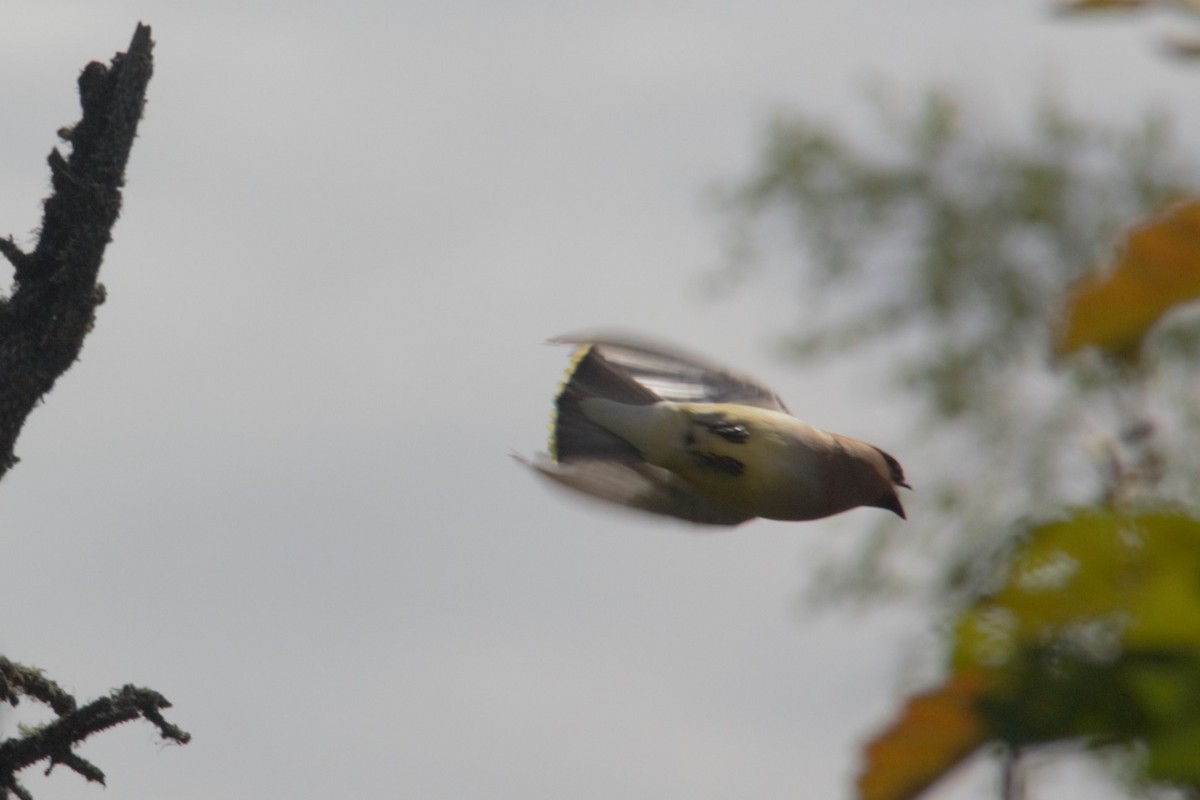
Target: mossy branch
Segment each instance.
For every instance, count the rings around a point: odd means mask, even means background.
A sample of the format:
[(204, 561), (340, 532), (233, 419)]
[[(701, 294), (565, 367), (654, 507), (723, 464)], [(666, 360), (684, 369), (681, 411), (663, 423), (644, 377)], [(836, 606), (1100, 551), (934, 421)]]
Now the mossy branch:
[[(125, 169), (142, 113), (153, 66), (151, 28), (138, 24), (127, 53), (117, 53), (109, 66), (96, 62), (87, 65), (78, 80), (83, 116), (75, 126), (58, 131), (61, 138), (70, 144), (69, 158), (54, 148), (49, 157), (53, 192), (46, 200), (37, 247), (25, 253), (11, 237), (0, 239), (0, 252), (14, 267), (15, 286), (9, 298), (0, 298), (0, 478), (15, 464), (14, 443), (29, 413), (78, 357), (84, 340), (94, 324), (95, 308), (103, 302), (105, 292), (96, 278), (120, 208)], [(0, 657), (0, 702), (16, 706), (24, 696), (48, 706), (57, 717), (50, 722), (0, 744), (0, 800), (32, 798), (16, 777), (19, 771), (39, 762), (47, 762), (47, 772), (60, 764), (95, 782), (104, 783), (104, 772), (75, 752), (75, 748), (93, 734), (141, 717), (156, 726), (163, 738), (183, 745), (191, 735), (165, 720), (161, 712), (171, 704), (154, 690), (127, 685), (83, 706), (40, 671)]]
[(57, 719), (23, 735), (0, 744), (0, 798), (6, 800), (11, 796), (29, 800), (31, 796), (15, 777), (19, 771), (41, 761), (48, 761), (47, 773), (60, 764), (76, 772), (88, 780), (104, 784), (105, 776), (100, 769), (74, 752), (74, 748), (93, 734), (138, 718), (145, 719), (156, 726), (164, 740), (186, 745), (191, 735), (165, 720), (161, 712), (171, 705), (161, 694), (149, 689), (127, 685), (80, 707), (74, 698), (38, 670), (18, 664), (0, 656), (0, 700), (16, 706), (22, 697), (29, 697), (47, 705), (56, 713)]
[(54, 148), (49, 157), (53, 193), (46, 199), (38, 244), (32, 252), (24, 252), (11, 237), (0, 239), (0, 252), (15, 267), (15, 285), (10, 297), (0, 300), (0, 478), (16, 463), (14, 445), (27, 416), (63, 373), (78, 359), (84, 339), (93, 326), (96, 307), (104, 301), (104, 290), (96, 278), (120, 208), (125, 169), (144, 106), (146, 90), (153, 71), (151, 28), (138, 24), (127, 53), (117, 53), (109, 66), (94, 61), (86, 66), (78, 80), (83, 115), (77, 125), (59, 130), (60, 137), (71, 145), (69, 158)]

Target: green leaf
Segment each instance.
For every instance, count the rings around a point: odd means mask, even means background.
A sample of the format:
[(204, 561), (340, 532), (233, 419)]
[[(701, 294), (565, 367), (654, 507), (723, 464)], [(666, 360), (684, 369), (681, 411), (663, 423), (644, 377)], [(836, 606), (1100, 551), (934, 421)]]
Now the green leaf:
[(991, 690), (980, 697), (979, 708), (987, 722), (988, 738), (1019, 746), (1083, 738), (1095, 745), (1141, 743), (1147, 754), (1143, 769), (1147, 779), (1200, 786), (1200, 631), (1200, 521), (1176, 513), (1150, 513), (1132, 517), (1109, 512), (1083, 511), (1069, 519), (1033, 528), (1014, 553), (1007, 579), (997, 591), (976, 601), (957, 623), (952, 661), (955, 672), (984, 668), (991, 677)]

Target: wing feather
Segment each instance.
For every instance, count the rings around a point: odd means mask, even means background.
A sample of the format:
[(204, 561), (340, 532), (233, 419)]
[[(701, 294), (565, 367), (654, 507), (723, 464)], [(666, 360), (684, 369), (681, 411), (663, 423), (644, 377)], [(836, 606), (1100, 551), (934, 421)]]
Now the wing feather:
[(545, 454), (536, 454), (532, 460), (514, 454), (514, 458), (556, 483), (593, 497), (644, 511), (671, 516), (696, 523), (723, 526), (733, 526), (749, 520), (752, 516), (714, 501), (669, 471), (643, 462), (626, 462), (593, 460), (564, 463), (555, 461)]
[(676, 348), (646, 341), (629, 335), (606, 333), (575, 333), (554, 338), (549, 341), (556, 344), (589, 345), (613, 366), (624, 371), (635, 381), (664, 400), (676, 402), (735, 403), (789, 413), (781, 398), (773, 390), (752, 378)]

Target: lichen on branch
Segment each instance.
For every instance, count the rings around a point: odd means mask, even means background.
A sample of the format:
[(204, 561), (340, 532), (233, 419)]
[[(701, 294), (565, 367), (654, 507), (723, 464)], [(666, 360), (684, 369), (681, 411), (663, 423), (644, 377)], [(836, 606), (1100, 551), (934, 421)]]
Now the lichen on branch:
[(0, 478), (16, 463), (14, 445), (27, 416), (63, 373), (77, 360), (84, 340), (94, 324), (95, 310), (104, 300), (104, 288), (98, 281), (99, 269), (121, 206), (125, 169), (144, 106), (147, 86), (153, 71), (151, 28), (139, 23), (127, 52), (117, 54), (108, 65), (92, 61), (78, 79), (82, 110), (80, 122), (58, 133), (70, 146), (69, 156), (54, 148), (49, 157), (53, 192), (45, 201), (39, 240), (31, 253), (20, 249), (11, 236), (0, 239), (0, 251), (14, 267), (14, 286), (10, 296), (0, 301)]
[[(36, 247), (27, 253), (10, 237), (0, 240), (0, 252), (14, 267), (14, 287), (9, 297), (0, 297), (0, 478), (17, 462), (13, 447), (28, 414), (77, 358), (105, 295), (97, 275), (120, 210), (125, 169), (145, 103), (146, 90), (153, 70), (151, 28), (139, 23), (127, 52), (117, 54), (108, 66), (95, 61), (83, 69), (78, 81), (83, 115), (78, 123), (58, 132), (70, 146), (69, 156), (54, 148), (49, 157), (53, 193), (44, 202), (44, 214)], [(0, 800), (16, 797), (31, 800), (31, 793), (17, 780), (17, 772), (44, 761), (48, 772), (60, 764), (91, 781), (104, 783), (104, 773), (74, 749), (93, 734), (140, 717), (154, 725), (165, 740), (184, 745), (191, 736), (161, 716), (170, 704), (158, 691), (127, 685), (80, 706), (74, 697), (40, 671), (0, 656), (0, 702), (15, 706), (25, 697), (48, 707), (56, 716), (49, 722), (0, 743)]]

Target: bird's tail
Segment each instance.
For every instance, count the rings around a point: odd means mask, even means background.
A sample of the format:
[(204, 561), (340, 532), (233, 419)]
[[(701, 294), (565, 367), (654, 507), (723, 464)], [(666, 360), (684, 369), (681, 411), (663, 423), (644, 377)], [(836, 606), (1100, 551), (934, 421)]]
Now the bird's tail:
[(600, 398), (631, 405), (646, 405), (659, 402), (661, 398), (637, 380), (620, 365), (607, 360), (593, 345), (585, 344), (576, 351), (556, 397), (549, 447), (552, 457), (559, 462), (595, 460), (639, 461), (642, 457), (632, 445), (588, 419), (581, 408), (581, 400)]

